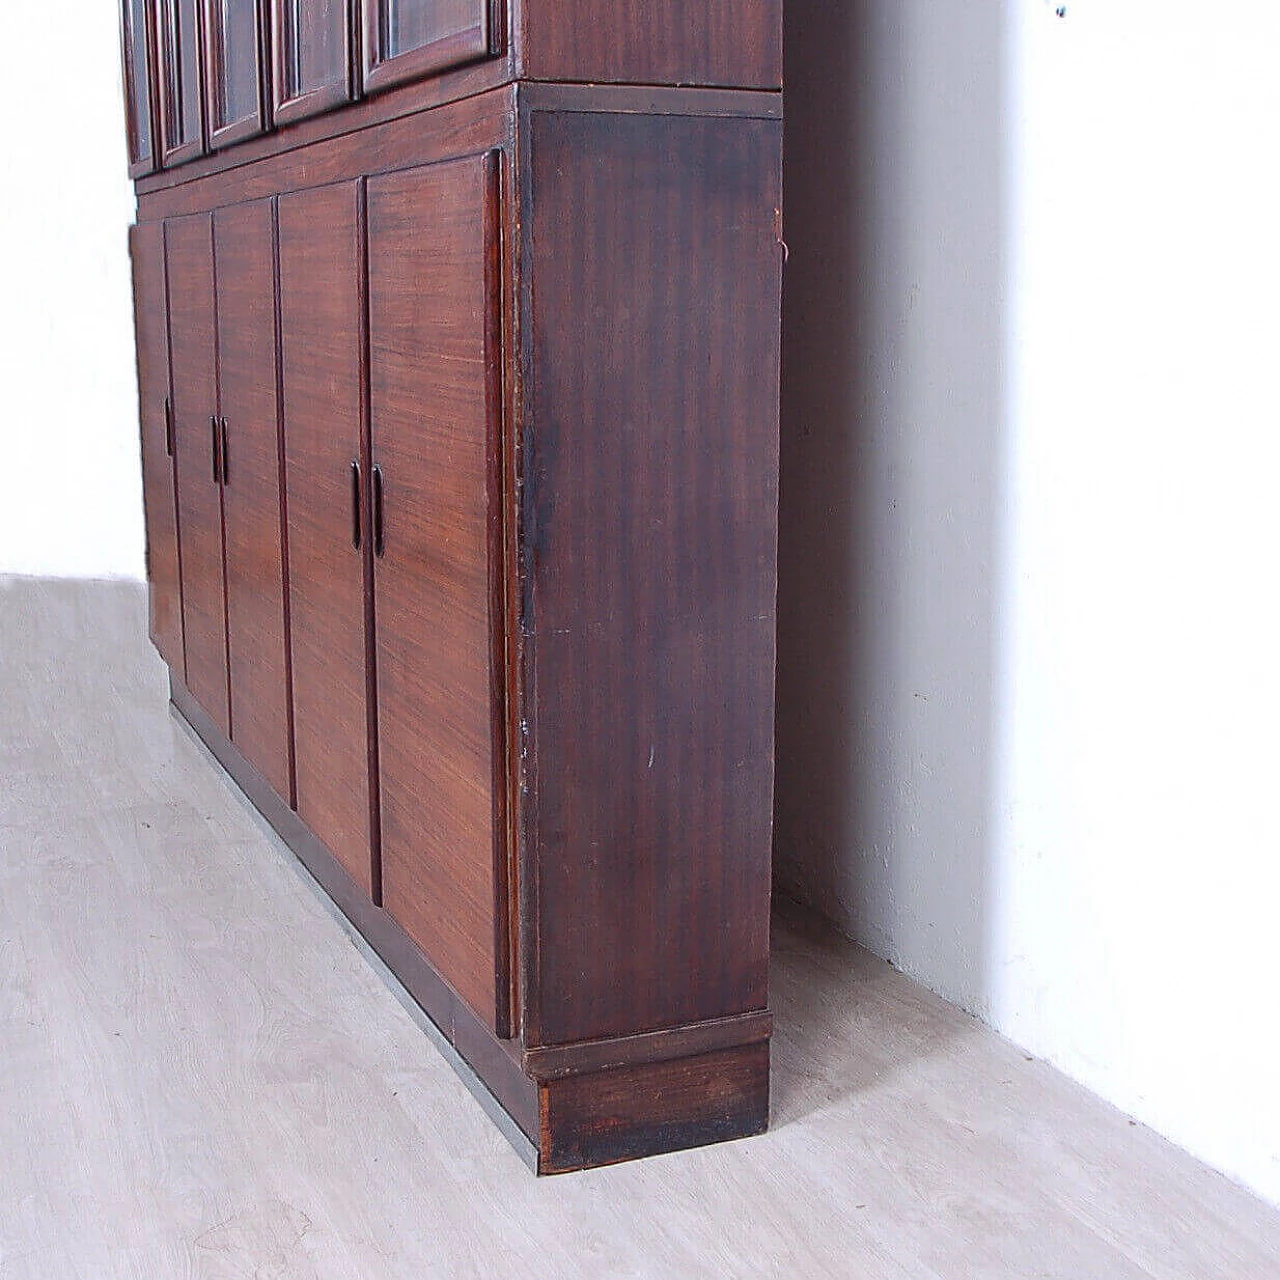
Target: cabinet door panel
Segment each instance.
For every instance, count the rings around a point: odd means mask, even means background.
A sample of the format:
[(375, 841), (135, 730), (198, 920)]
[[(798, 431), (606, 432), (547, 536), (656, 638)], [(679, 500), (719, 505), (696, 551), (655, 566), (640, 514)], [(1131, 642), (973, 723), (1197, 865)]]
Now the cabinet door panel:
[(499, 408), (494, 371), (499, 367), (496, 158), (479, 156), (371, 180), (368, 187), (370, 380), (373, 459), (382, 476), (385, 551), (375, 562), (383, 904), (461, 996), (500, 1034), (507, 1034), (508, 993), (502, 793), (502, 755)]
[(308, 116), (349, 101), (351, 78), (351, 0), (272, 0), (275, 119), (281, 124)]
[(151, 172), (156, 166), (152, 102), (153, 32), (150, 0), (121, 0), (121, 27), (127, 139), (130, 177), (136, 178)]
[(167, 166), (183, 163), (200, 154), (203, 147), (201, 19), (200, 0), (157, 0), (157, 38), (160, 122), (163, 162)]
[(266, 125), (262, 82), (263, 38), (262, 11), (257, 0), (204, 0), (206, 114), (209, 147), (218, 148), (260, 133)]
[(130, 245), (133, 268), (135, 324), (149, 592), (149, 632), (161, 655), (180, 677), (184, 676), (176, 503), (168, 415), (169, 379), (168, 330), (163, 225), (154, 222), (130, 228)]
[(288, 725), (288, 682), (286, 666), (280, 452), (278, 432), (273, 202), (266, 200), (218, 210), (215, 219), (220, 409), (224, 428), (223, 485), (227, 570), (227, 620), (232, 736), (241, 753), (262, 772), (282, 798), (291, 800)]
[(211, 217), (203, 214), (169, 220), (165, 226), (172, 374), (172, 408), (175, 443), (187, 687), (206, 712), (230, 735), (226, 656), (225, 579), (221, 489), (217, 476), (213, 424), (217, 414), (214, 274)]
[(297, 812), (367, 893), (373, 892), (367, 683), (364, 507), (354, 502), (352, 466), (361, 458), (360, 354), (362, 342), (362, 259), (356, 182), (281, 196), (279, 203), (282, 373), (283, 377)]
[(426, 75), (485, 56), (490, 50), (489, 0), (362, 0), (364, 16), (364, 88), (371, 91)]

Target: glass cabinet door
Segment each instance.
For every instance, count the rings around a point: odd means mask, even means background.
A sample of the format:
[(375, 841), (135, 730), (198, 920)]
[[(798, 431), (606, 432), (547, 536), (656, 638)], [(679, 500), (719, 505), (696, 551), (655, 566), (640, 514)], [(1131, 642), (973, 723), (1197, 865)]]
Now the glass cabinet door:
[(490, 54), (489, 0), (362, 0), (364, 15), (364, 90), (371, 91), (440, 71)]
[(203, 123), (201, 93), (200, 0), (157, 0), (156, 14), (159, 85), (159, 113), (162, 156), (165, 166), (179, 164), (200, 154), (203, 149)]
[(153, 56), (154, 40), (150, 0), (121, 0), (121, 28), (127, 140), (130, 177), (135, 178), (151, 172), (156, 168), (153, 107)]
[(272, 19), (274, 70), (273, 86), (275, 123), (284, 124), (345, 103), (351, 96), (351, 0), (272, 0)]
[(262, 79), (263, 13), (257, 0), (205, 0), (205, 60), (206, 112), (209, 146), (216, 149), (262, 132), (266, 125)]

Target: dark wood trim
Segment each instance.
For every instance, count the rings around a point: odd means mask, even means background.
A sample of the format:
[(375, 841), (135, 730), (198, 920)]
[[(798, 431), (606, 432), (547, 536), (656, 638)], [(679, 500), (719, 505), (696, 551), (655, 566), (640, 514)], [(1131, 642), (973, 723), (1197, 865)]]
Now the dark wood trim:
[(523, 1053), (525, 1072), (541, 1083), (573, 1076), (692, 1057), (767, 1041), (772, 1033), (772, 1013), (759, 1011), (659, 1031), (572, 1044), (531, 1048)]
[[(183, 81), (180, 49), (171, 49), (168, 41), (157, 26), (156, 32), (157, 64), (157, 96), (160, 127), (159, 145), (164, 169), (186, 164), (203, 154), (205, 149), (204, 50), (204, 4), (197, 2), (194, 9), (195, 17), (196, 84), (187, 87)], [(171, 103), (169, 97), (168, 60), (172, 53), (178, 56), (174, 82), (181, 85), (183, 93), (194, 93), (199, 109), (198, 137), (171, 146), (169, 136)], [(180, 0), (159, 0), (157, 11), (171, 17), (172, 24), (176, 24), (175, 7)], [(151, 175), (149, 180), (153, 182), (162, 176), (163, 170)]]
[[(227, 737), (235, 738), (230, 655), (230, 602), (226, 506), (226, 459), (217, 460), (219, 516), (222, 557), (222, 590), (224, 643), (225, 703), (227, 710)], [(213, 292), (213, 362), (215, 397), (214, 412), (219, 421), (222, 415), (222, 377), (221, 347), (218, 322), (218, 306), (219, 280), (217, 262), (217, 240), (214, 215), (210, 214), (208, 220)], [(220, 458), (215, 429), (215, 459)]]
[(283, 364), (283, 316), (280, 261), (279, 198), (274, 196), (271, 202), (277, 424), (280, 526), (285, 652), (286, 710), (288, 755), (289, 805), (292, 810), (297, 808), (297, 784), (294, 712), (294, 692), (288, 520), (287, 469)]
[(263, 71), (266, 62), (265, 33), (261, 0), (255, 0), (256, 108), (252, 114), (220, 126), (216, 124), (218, 118), (219, 94), (223, 70), (223, 45), (219, 37), (220, 23), (215, 16), (220, 0), (202, 0), (204, 118), (206, 123), (207, 146), (211, 153), (265, 132), (268, 126), (267, 104), (265, 99)]
[(502, 659), (505, 723), (503, 728), (504, 772), (502, 780), (505, 808), (505, 865), (503, 881), (506, 888), (508, 978), (512, 1034), (521, 1034), (525, 999), (519, 928), (521, 901), (518, 818), (520, 801), (520, 729), (518, 571), (518, 446), (513, 427), (519, 420), (517, 400), (520, 388), (516, 372), (517, 316), (516, 300), (517, 252), (515, 237), (509, 234), (517, 188), (514, 176), (516, 157), (514, 146), (498, 156), (499, 203), (504, 214), (498, 226), (501, 285), (498, 386), (501, 416), (500, 447), (501, 581), (501, 626), (505, 649)]
[(277, 127), (283, 127), (340, 107), (349, 102), (349, 91), (345, 85), (334, 84), (321, 87), (294, 98), (276, 102), (274, 109), (274, 120)]
[(776, 90), (563, 83), (519, 81), (519, 102), (527, 111), (582, 112), (602, 112), (611, 114), (656, 116), (667, 115), (781, 120), (783, 116), (782, 92)]
[(364, 17), (362, 50), (363, 90), (368, 95), (491, 56), (487, 5), (485, 19), (467, 29), (394, 57), (385, 57), (381, 48), (378, 0), (360, 0)]
[(372, 481), (373, 467), (369, 302), (369, 251), (367, 205), (367, 179), (360, 178), (357, 188), (357, 260), (361, 265), (358, 279), (359, 337), (360, 456), (364, 483), (363, 501), (369, 516), (366, 523), (370, 533), (361, 542), (364, 579), (366, 675), (366, 732), (369, 778), (371, 892), (373, 904), (383, 906), (381, 816), (381, 797), (379, 753), (375, 540), (373, 533)]
[(208, 144), (210, 151), (217, 151), (242, 142), (263, 132), (263, 128), (258, 121), (252, 117), (248, 117), (218, 129), (211, 129)]
[(530, 641), (535, 632), (534, 564), (535, 546), (530, 534), (537, 527), (526, 472), (535, 447), (533, 424), (527, 411), (527, 392), (535, 365), (533, 334), (524, 303), (524, 281), (533, 260), (532, 224), (527, 212), (533, 209), (533, 169), (529, 155), (529, 130), (527, 124), (526, 85), (516, 85), (517, 138), (514, 151), (515, 189), (523, 216), (517, 219), (513, 236), (520, 286), (512, 304), (516, 339), (512, 346), (516, 389), (512, 430), (518, 449), (513, 485), (515, 534), (514, 583), (513, 591), (518, 643), (516, 678), (519, 695), (516, 753), (519, 795), (518, 858), (520, 895), (519, 942), (522, 1036), (526, 1045), (538, 1045), (542, 1039), (537, 991), (541, 953), (537, 921), (540, 890), (539, 859), (531, 833), (538, 829), (538, 793), (528, 782), (537, 776), (538, 743), (536, 665)]
[(170, 674), (171, 704), (275, 831), (381, 959), (390, 968), (446, 1040), (455, 1046), (517, 1126), (536, 1143), (538, 1131), (538, 1089), (522, 1070), (515, 1042), (499, 1040), (452, 990), (390, 916), (375, 905), (295, 812), (285, 806), (262, 774), (243, 757), (176, 677)]
[(487, 543), (490, 729), (493, 841), (493, 873), (496, 905), (494, 923), (495, 990), (498, 994), (495, 1009), (496, 1033), (508, 1037), (514, 1022), (510, 933), (509, 839), (507, 717), (509, 682), (506, 661), (506, 575), (504, 501), (505, 447), (505, 417), (503, 409), (503, 301), (501, 149), (493, 149), (485, 155), (483, 231), (485, 262), (485, 333), (487, 446)]
[(136, 179), (151, 174), (158, 166), (160, 136), (156, 106), (154, 5), (148, 1), (144, 8), (144, 44), (147, 64), (143, 69), (145, 79), (143, 100), (149, 120), (151, 138), (150, 155), (140, 155), (133, 123), (133, 104), (138, 91), (138, 73), (133, 54), (131, 0), (120, 0), (120, 30), (128, 170), (129, 178)]
[[(233, 171), (139, 196), (139, 220), (151, 221), (228, 204), (405, 169), (512, 145), (514, 133), (512, 110), (514, 86), (507, 85), (486, 94), (449, 103), (429, 123), (418, 113), (386, 122), (374, 129), (338, 136), (316, 146), (241, 166)], [(241, 151), (257, 145), (248, 142)]]
[[(175, 529), (178, 545), (179, 598), (182, 644), (182, 668), (179, 676), (185, 681), (187, 668), (184, 586), (181, 516), (181, 507), (178, 501), (177, 467), (180, 444), (173, 429), (171, 415), (169, 428), (173, 445), (171, 461), (175, 506)], [(167, 381), (170, 416), (173, 412), (173, 357), (172, 328), (170, 323), (171, 307), (168, 262), (169, 257), (168, 240), (168, 226), (163, 226), (162, 231), (163, 266), (165, 281), (165, 325), (166, 335)]]
[(493, 57), (501, 57), (508, 49), (508, 7), (507, 0), (489, 0), (488, 27), (488, 54)]
[(487, 59), (425, 81), (381, 93), (372, 99), (356, 102), (344, 109), (298, 121), (286, 129), (247, 141), (232, 151), (217, 152), (184, 165), (180, 170), (164, 170), (140, 179), (136, 185), (139, 197), (170, 189), (242, 166), (280, 156), (325, 140), (334, 139), (480, 95), (513, 81), (510, 59)]
[(353, 46), (351, 15), (351, 0), (344, 0), (345, 19), (342, 25), (343, 61), (344, 72), (341, 80), (292, 97), (284, 97), (284, 88), (288, 81), (285, 59), (287, 46), (283, 6), (286, 0), (269, 0), (270, 43), (271, 49), (271, 100), (274, 124), (278, 127), (294, 123), (342, 106), (352, 100)]

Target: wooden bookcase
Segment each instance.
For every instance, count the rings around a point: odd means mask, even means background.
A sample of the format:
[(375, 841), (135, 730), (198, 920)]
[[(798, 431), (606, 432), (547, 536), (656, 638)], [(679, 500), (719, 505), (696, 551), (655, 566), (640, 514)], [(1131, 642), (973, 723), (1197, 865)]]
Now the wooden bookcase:
[(570, 1170), (760, 1132), (768, 1122), (768, 994), (781, 268), (781, 15), (778, 0), (588, 4), (583, 0), (327, 0), (124, 0), (122, 12), (138, 222), (132, 233), (152, 636), (171, 673), (172, 702), (427, 1012), (517, 1144), (542, 1172)]

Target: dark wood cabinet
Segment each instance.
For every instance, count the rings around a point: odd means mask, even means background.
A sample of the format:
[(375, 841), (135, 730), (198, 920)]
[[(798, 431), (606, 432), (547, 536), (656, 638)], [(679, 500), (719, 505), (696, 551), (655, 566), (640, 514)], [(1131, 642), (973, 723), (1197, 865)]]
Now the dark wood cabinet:
[[(768, 989), (781, 233), (780, 10), (764, 0), (602, 7), (480, 0), (348, 4), (279, 0), (269, 7), (272, 52), (257, 109), (281, 127), (138, 179), (139, 225), (132, 234), (153, 637), (170, 666), (172, 701), (471, 1067), (471, 1085), (535, 1167), (551, 1173), (760, 1132), (768, 1121)], [(210, 143), (251, 116), (248, 90), (209, 102)], [(233, 11), (222, 1), (202, 7), (215, 80)], [(355, 90), (378, 92), (334, 111)]]
[(352, 0), (271, 0), (274, 103), (274, 120), (279, 126), (328, 110), (347, 101), (351, 95), (353, 21)]
[(156, 0), (157, 98), (162, 160), (166, 167), (181, 164), (201, 154), (204, 146), (202, 31), (201, 0)]
[(245, 139), (263, 131), (267, 124), (263, 53), (266, 28), (266, 15), (258, 0), (204, 0), (204, 78), (206, 133), (209, 147), (216, 149)]

